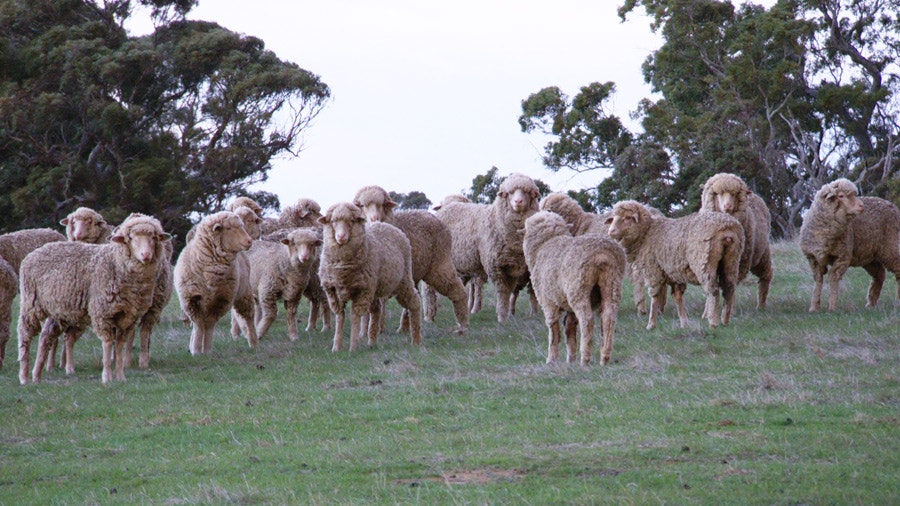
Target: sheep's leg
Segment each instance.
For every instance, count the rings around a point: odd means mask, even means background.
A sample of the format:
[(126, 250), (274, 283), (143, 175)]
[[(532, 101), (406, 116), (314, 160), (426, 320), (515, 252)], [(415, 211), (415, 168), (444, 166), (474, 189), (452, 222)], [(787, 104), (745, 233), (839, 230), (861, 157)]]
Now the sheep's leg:
[(672, 285), (672, 290), (673, 298), (675, 301), (681, 328), (684, 328), (688, 326), (688, 319), (686, 309), (684, 303), (684, 291), (679, 285)]
[(320, 305), (319, 301), (314, 299), (310, 299), (310, 308), (308, 318), (308, 322), (305, 331), (308, 332), (315, 330), (317, 326), (317, 322), (319, 315)]
[(297, 315), (300, 299), (298, 298), (291, 300), (285, 300), (284, 305), (287, 316), (289, 338), (292, 342), (299, 339), (299, 334), (297, 320)]
[(840, 264), (836, 263), (832, 266), (832, 270), (829, 274), (829, 301), (828, 310), (833, 311), (837, 309), (840, 284), (842, 278), (849, 266), (850, 265), (842, 263)]
[(611, 294), (603, 293), (601, 302), (600, 319), (602, 339), (601, 348), (601, 364), (605, 365), (610, 362), (613, 345), (613, 338), (617, 321), (617, 317), (619, 309), (618, 301), (613, 298)]
[(540, 305), (537, 298), (536, 294), (534, 291), (533, 287), (529, 282), (528, 289), (529, 298), (530, 306), (530, 316), (534, 316), (539, 313), (540, 309)]
[(401, 287), (396, 297), (400, 305), (409, 311), (410, 315), (410, 331), (413, 345), (419, 345), (421, 342), (421, 329), (422, 321), (421, 300), (418, 292), (413, 284), (409, 283), (408, 285)]
[(516, 288), (511, 291), (509, 298), (509, 313), (508, 311), (509, 316), (515, 316), (516, 312), (516, 307), (518, 296), (520, 289)]
[(559, 308), (552, 308), (554, 309), (545, 311), (545, 323), (548, 328), (548, 347), (546, 363), (552, 363), (558, 359), (559, 347), (560, 340), (561, 338), (559, 326), (559, 322), (561, 314)]
[[(454, 270), (451, 269), (447, 271), (436, 272), (426, 280), (425, 291), (425, 301), (426, 321), (431, 321), (435, 318), (428, 319), (427, 314), (429, 308), (428, 297), (436, 297), (435, 292), (440, 293), (451, 300), (457, 325), (455, 332), (457, 334), (464, 334), (467, 330), (469, 322), (469, 308), (466, 289)], [(433, 305), (436, 309), (436, 300)]]
[(48, 318), (44, 323), (40, 335), (38, 343), (37, 355), (32, 373), (32, 382), (41, 382), (41, 374), (45, 364), (52, 343), (57, 340), (62, 330), (55, 320)]
[(18, 360), (20, 364), (19, 379), (21, 385), (26, 385), (29, 381), (30, 355), (30, 348), (31, 340), (38, 331), (41, 323), (20, 313), (17, 329), (18, 341)]
[(401, 310), (401, 321), (400, 325), (397, 330), (397, 333), (400, 334), (405, 333), (409, 331), (409, 312), (405, 308)]
[(332, 329), (332, 322), (334, 315), (329, 305), (320, 303), (321, 314), (323, 321), (323, 331)]
[(651, 301), (647, 329), (648, 330), (653, 330), (657, 324), (657, 320), (666, 297), (666, 292), (667, 286), (664, 284), (649, 287)]
[(875, 307), (879, 299), (886, 276), (886, 270), (882, 264), (877, 262), (876, 262), (863, 266), (872, 278), (867, 295), (867, 302), (866, 307)]
[(471, 293), (470, 294), (471, 308), (470, 313), (475, 314), (481, 311), (483, 299), (483, 287), (484, 281), (479, 278), (473, 278), (470, 282)]
[(123, 358), (124, 368), (131, 368), (133, 345), (137, 328), (135, 327), (130, 334), (125, 340), (122, 352)]
[(736, 284), (726, 279), (721, 285), (721, 290), (723, 298), (722, 316), (721, 321), (722, 325), (729, 325), (734, 306), (736, 288)]
[(240, 326), (238, 321), (239, 317), (236, 311), (233, 307), (230, 312), (231, 318), (230, 329), (230, 333), (233, 340), (239, 340), (241, 331)]
[[(150, 366), (151, 353), (150, 349), (151, 339), (151, 334), (156, 322), (152, 322), (146, 320), (141, 323), (140, 330), (140, 345), (139, 368), (146, 369)], [(125, 345), (130, 348), (130, 344)]]
[(511, 316), (509, 303), (512, 290), (512, 285), (515, 283), (507, 283), (505, 279), (500, 278), (495, 284), (497, 291), (496, 308), (497, 318), (498, 322), (502, 323)]
[(824, 277), (827, 271), (827, 265), (821, 266), (814, 259), (809, 259), (809, 263), (814, 276), (814, 286), (810, 305), (809, 312), (815, 312), (819, 310), (821, 301), (821, 295), (823, 288)]
[(67, 329), (63, 337), (63, 349), (61, 355), (61, 368), (64, 368), (66, 375), (71, 375), (75, 372), (74, 349), (74, 345), (84, 331), (84, 329), (75, 329), (71, 328)]
[(762, 310), (766, 307), (768, 293), (773, 275), (773, 271), (770, 252), (767, 252), (757, 265), (750, 270), (754, 275), (758, 277), (757, 302), (757, 309)]
[[(379, 330), (379, 324), (378, 322), (382, 320), (383, 316), (384, 305), (381, 299), (377, 299), (371, 304), (368, 316), (368, 325), (361, 324), (360, 329), (361, 334), (366, 334), (368, 346), (376, 345)], [(404, 309), (401, 315), (402, 322), (404, 314), (406, 318), (406, 326), (408, 331), (409, 319), (409, 313)], [(397, 330), (399, 334), (404, 325), (401, 323), (401, 328)], [(364, 336), (360, 334), (360, 339)], [(365, 322), (365, 318), (361, 321)]]
[[(370, 304), (361, 304), (354, 300), (351, 305), (351, 321), (350, 344), (349, 348), (351, 352), (356, 350), (358, 346), (361, 330), (361, 323), (363, 318), (370, 309)], [(370, 317), (369, 320), (369, 326), (376, 326), (375, 319)]]
[(567, 356), (567, 363), (572, 363), (576, 361), (578, 354), (577, 337), (579, 325), (579, 320), (573, 312), (566, 312), (563, 318), (564, 333), (566, 338)]
[[(593, 350), (593, 340), (595, 324), (594, 321), (594, 316), (589, 304), (585, 307), (583, 306), (574, 308), (580, 330), (580, 362), (582, 366), (586, 366), (590, 364), (592, 360)], [(570, 361), (574, 362), (574, 358)]]
[(115, 358), (116, 356), (115, 367), (115, 379), (118, 381), (126, 381), (124, 370), (125, 370), (125, 357), (123, 353), (123, 349), (127, 340), (124, 336), (133, 335), (135, 330), (134, 326), (124, 330), (125, 331), (120, 330), (116, 332), (116, 336), (114, 342)]
[(58, 345), (58, 339), (50, 343), (50, 348), (48, 352), (47, 360), (45, 366), (45, 370), (49, 372), (56, 368), (56, 357)]
[(102, 360), (102, 373), (101, 380), (103, 384), (107, 384), (112, 381), (113, 367), (113, 357), (115, 345), (115, 341), (107, 336), (101, 336), (102, 342), (102, 351), (103, 355)]
[[(259, 338), (263, 338), (276, 318), (277, 314), (277, 300), (273, 297), (268, 296), (257, 305), (255, 305), (256, 312), (259, 312), (259, 317), (256, 321), (256, 333)], [(293, 323), (296, 327), (296, 322)]]
[(706, 292), (706, 298), (705, 311), (710, 327), (717, 327), (720, 323), (719, 319), (721, 310), (719, 288), (713, 281), (708, 281), (703, 285)]
[(345, 310), (343, 307), (337, 308), (332, 307), (332, 311), (334, 312), (335, 316), (334, 334), (332, 352), (339, 352), (342, 347), (342, 336), (345, 318)]
[(424, 319), (426, 322), (433, 323), (436, 316), (438, 305), (437, 293), (435, 288), (429, 284), (425, 283), (423, 290), (423, 307)]
[(259, 340), (256, 328), (252, 323), (254, 315), (254, 305), (252, 297), (244, 297), (235, 300), (232, 316), (233, 320), (236, 319), (242, 331), (246, 336), (249, 347), (253, 348), (257, 345)]

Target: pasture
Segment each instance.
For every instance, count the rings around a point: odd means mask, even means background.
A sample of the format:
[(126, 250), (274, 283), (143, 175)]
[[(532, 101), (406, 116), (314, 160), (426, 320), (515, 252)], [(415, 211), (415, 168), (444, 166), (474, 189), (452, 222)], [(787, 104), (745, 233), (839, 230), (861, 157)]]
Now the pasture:
[(547, 331), (541, 315), (529, 316), (527, 296), (519, 298), (516, 317), (498, 325), (490, 289), (466, 336), (451, 335), (454, 319), (449, 301), (441, 299), (437, 323), (423, 325), (423, 347), (415, 349), (398, 333), (399, 307), (391, 302), (387, 330), (375, 347), (346, 352), (331, 353), (331, 332), (301, 333), (300, 341), (288, 342), (282, 307), (277, 322), (256, 350), (229, 337), (227, 316), (217, 327), (213, 353), (193, 358), (188, 351), (189, 330), (180, 320), (175, 296), (153, 336), (151, 368), (126, 370), (127, 382), (100, 385), (100, 341), (89, 331), (75, 346), (76, 373), (71, 378), (52, 370), (39, 385), (18, 386), (14, 327), (0, 379), (0, 503), (11, 504), (635, 504), (887, 504), (900, 502), (900, 318), (894, 279), (887, 279), (879, 306), (864, 308), (868, 275), (853, 267), (844, 278), (838, 312), (807, 313), (813, 278), (796, 242), (775, 243), (775, 273), (767, 311), (756, 311), (754, 276), (741, 285), (731, 326), (710, 330), (701, 318), (703, 300), (699, 287), (689, 287), (686, 296), (692, 326), (680, 329), (671, 300), (655, 331), (645, 331), (646, 317), (637, 315), (626, 286), (610, 365), (545, 364)]

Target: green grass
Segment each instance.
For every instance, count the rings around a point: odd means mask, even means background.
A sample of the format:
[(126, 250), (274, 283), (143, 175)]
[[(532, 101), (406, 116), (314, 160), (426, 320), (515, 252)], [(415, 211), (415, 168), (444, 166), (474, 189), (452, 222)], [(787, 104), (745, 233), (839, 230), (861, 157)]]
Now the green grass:
[[(151, 369), (129, 369), (126, 383), (100, 385), (100, 341), (89, 332), (76, 345), (76, 373), (72, 378), (53, 370), (40, 385), (18, 386), (15, 344), (8, 344), (8, 364), (0, 373), (0, 503), (7, 504), (597, 504), (896, 504), (900, 499), (900, 315), (894, 299), (896, 284), (889, 278), (877, 309), (864, 308), (868, 275), (854, 267), (844, 279), (838, 312), (807, 313), (812, 278), (795, 242), (775, 245), (776, 271), (767, 311), (755, 310), (755, 283), (741, 285), (736, 314), (728, 328), (710, 329), (699, 319), (703, 303), (698, 287), (689, 287), (686, 297), (692, 326), (680, 329), (671, 303), (655, 331), (645, 331), (646, 319), (637, 315), (626, 288), (609, 366), (545, 365), (546, 331), (541, 316), (528, 316), (527, 297), (520, 298), (517, 317), (503, 325), (495, 322), (492, 293), (465, 336), (453, 336), (451, 305), (443, 298), (437, 323), (424, 325), (424, 346), (416, 349), (391, 329), (374, 348), (332, 354), (330, 333), (312, 332), (291, 344), (282, 317), (256, 350), (227, 336), (227, 317), (217, 330), (214, 353), (192, 358), (188, 351), (189, 330), (177, 320), (177, 300), (173, 300), (154, 336)], [(393, 330), (400, 314), (393, 302), (387, 325)]]

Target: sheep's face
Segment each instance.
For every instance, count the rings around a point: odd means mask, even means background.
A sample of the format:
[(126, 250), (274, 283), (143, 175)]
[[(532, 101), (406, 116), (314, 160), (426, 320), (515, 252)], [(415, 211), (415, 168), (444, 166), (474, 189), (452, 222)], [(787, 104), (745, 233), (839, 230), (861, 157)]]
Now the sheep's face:
[(359, 235), (366, 233), (364, 231), (366, 218), (361, 209), (355, 205), (350, 203), (341, 203), (333, 205), (318, 222), (323, 226), (323, 234), (328, 238), (338, 245), (343, 245), (349, 243), (354, 234)]
[(737, 196), (731, 192), (721, 192), (714, 195), (714, 201), (716, 210), (724, 213), (731, 214), (736, 210), (737, 202)]
[(623, 210), (614, 210), (612, 214), (607, 218), (605, 223), (608, 227), (608, 235), (615, 240), (621, 240), (629, 237), (637, 227), (641, 219), (640, 214)]
[(61, 225), (65, 226), (69, 240), (94, 243), (98, 240), (106, 224), (102, 216), (95, 212), (83, 212), (79, 210), (60, 221)]
[(249, 249), (254, 241), (246, 230), (241, 219), (236, 215), (231, 212), (232, 216), (215, 223), (212, 228), (213, 233), (218, 234), (220, 247), (225, 251), (235, 253)]
[(500, 191), (499, 196), (506, 199), (509, 207), (516, 212), (523, 212), (527, 210), (531, 207), (532, 199), (533, 198), (530, 192), (522, 188), (517, 188), (510, 192)]
[(822, 197), (826, 204), (832, 208), (834, 214), (851, 217), (860, 214), (864, 211), (864, 206), (858, 195), (854, 185), (850, 184), (835, 184), (833, 183), (830, 188), (822, 192)]
[(358, 204), (356, 205), (360, 206), (366, 218), (370, 222), (384, 222), (385, 216), (384, 207), (379, 203), (373, 202), (366, 205), (362, 205)]
[(318, 255), (319, 247), (324, 243), (314, 233), (303, 231), (298, 231), (291, 234), (286, 238), (280, 241), (289, 248), (290, 256), (293, 260), (302, 265), (307, 265)]
[(253, 239), (259, 239), (261, 236), (261, 227), (260, 229), (261, 219), (250, 207), (238, 207), (234, 211), (240, 218), (248, 235)]
[(161, 243), (171, 240), (171, 235), (157, 228), (145, 223), (134, 226), (125, 225), (121, 227), (109, 238), (112, 243), (121, 244), (128, 248), (130, 257), (145, 265), (155, 262), (162, 251)]

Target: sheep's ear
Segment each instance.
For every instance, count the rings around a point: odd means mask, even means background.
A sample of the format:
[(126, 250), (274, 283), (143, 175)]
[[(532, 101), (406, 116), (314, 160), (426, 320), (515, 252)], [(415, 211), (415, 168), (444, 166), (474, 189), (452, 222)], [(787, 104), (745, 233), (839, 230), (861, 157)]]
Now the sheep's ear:
[(164, 232), (160, 234), (159, 233), (157, 237), (160, 242), (170, 241), (173, 237), (171, 234)]
[(316, 220), (319, 224), (323, 225), (327, 225), (329, 222), (328, 218), (325, 216), (321, 216)]
[(321, 246), (323, 243), (324, 242), (320, 239), (318, 239), (312, 244), (316, 247)]
[(69, 220), (68, 217), (61, 219), (59, 223), (59, 224), (63, 226), (67, 226), (69, 224)]
[(394, 209), (398, 204), (395, 202), (391, 200), (387, 200), (384, 204), (384, 208), (389, 209)]
[(223, 226), (221, 223), (215, 223), (212, 228), (212, 229), (214, 232), (218, 232), (222, 230)]
[(109, 241), (115, 243), (124, 244), (126, 241), (125, 237), (121, 235), (117, 234), (110, 236)]
[(283, 244), (287, 246), (290, 246), (291, 241), (287, 238), (283, 238), (279, 241)]
[(611, 225), (613, 221), (613, 217), (612, 216), (605, 218), (604, 223), (607, 225)]

